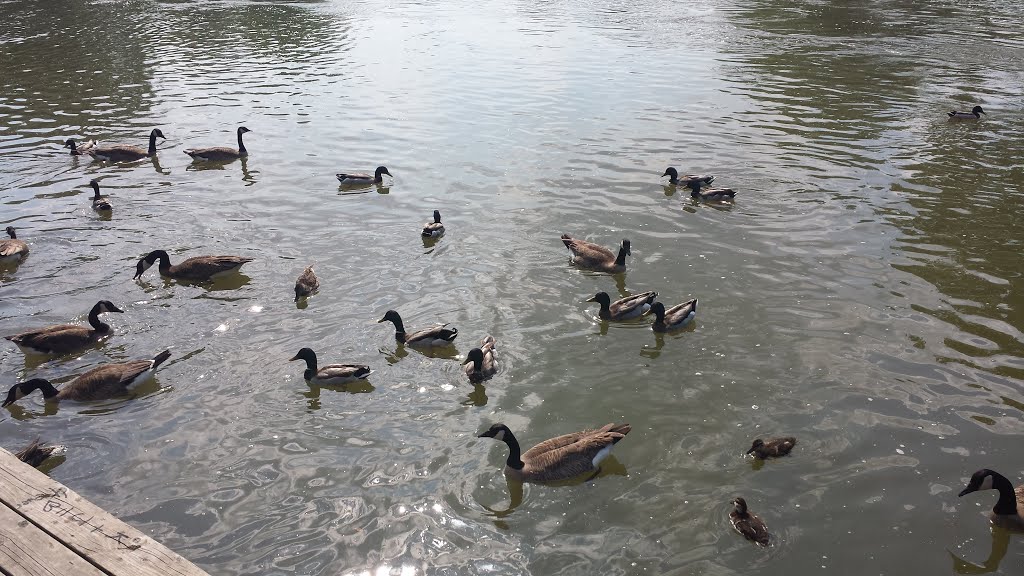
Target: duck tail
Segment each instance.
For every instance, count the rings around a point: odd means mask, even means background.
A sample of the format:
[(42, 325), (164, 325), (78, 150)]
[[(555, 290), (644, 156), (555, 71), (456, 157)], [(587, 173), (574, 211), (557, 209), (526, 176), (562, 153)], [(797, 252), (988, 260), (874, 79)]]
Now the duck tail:
[(168, 349), (156, 355), (153, 359), (153, 365), (151, 369), (155, 371), (157, 368), (171, 356), (171, 352)]
[(950, 117), (954, 117), (956, 116), (956, 112), (954, 111), (950, 111), (952, 112), (948, 112), (948, 116)]

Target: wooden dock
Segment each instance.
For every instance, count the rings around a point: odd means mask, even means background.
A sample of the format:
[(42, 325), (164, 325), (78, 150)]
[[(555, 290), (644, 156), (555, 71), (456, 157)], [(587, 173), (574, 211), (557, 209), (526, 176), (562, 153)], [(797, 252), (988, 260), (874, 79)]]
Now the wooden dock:
[(0, 449), (0, 575), (14, 576), (209, 576), (205, 572), (159, 543), (79, 496), (70, 489), (21, 461), (5, 450)]

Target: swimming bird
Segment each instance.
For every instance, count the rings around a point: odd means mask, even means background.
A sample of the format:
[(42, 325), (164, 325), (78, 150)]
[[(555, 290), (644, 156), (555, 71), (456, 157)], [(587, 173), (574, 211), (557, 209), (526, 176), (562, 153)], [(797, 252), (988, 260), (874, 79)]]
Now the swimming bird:
[(109, 202), (108, 198), (100, 195), (98, 180), (92, 179), (89, 184), (94, 189), (94, 195), (92, 199), (92, 208), (99, 212), (112, 211), (112, 206)]
[(471, 382), (479, 382), (487, 379), (497, 372), (498, 366), (495, 355), (495, 339), (489, 335), (482, 340), (481, 346), (470, 350), (464, 363), (463, 368), (465, 373)]
[(751, 448), (745, 453), (748, 455), (752, 454), (757, 458), (762, 460), (773, 457), (781, 457), (789, 454), (797, 442), (796, 437), (780, 437), (765, 441), (761, 439), (755, 439), (752, 444)]
[(70, 154), (75, 156), (84, 155), (91, 149), (97, 145), (97, 140), (86, 140), (79, 144), (78, 145), (74, 139), (69, 138), (64, 143), (64, 148), (70, 148)]
[(116, 145), (108, 145), (104, 146), (98, 145), (89, 149), (85, 153), (99, 160), (116, 162), (133, 161), (155, 156), (157, 152), (156, 143), (156, 137), (166, 138), (160, 129), (153, 129), (150, 134), (148, 151), (138, 146), (120, 144)]
[(15, 228), (11, 226), (7, 226), (5, 232), (9, 235), (10, 239), (0, 240), (0, 263), (8, 263), (24, 259), (29, 254), (29, 247), (24, 241), (17, 239)]
[(975, 107), (969, 112), (952, 111), (948, 112), (949, 119), (964, 120), (975, 120), (980, 119), (981, 114), (987, 114), (980, 105)]
[(708, 201), (732, 201), (737, 193), (733, 190), (728, 188), (709, 188), (702, 190), (699, 182), (692, 182), (686, 185), (692, 190), (690, 194), (692, 198)]
[(133, 279), (139, 279), (146, 270), (158, 260), (160, 261), (158, 269), (161, 276), (182, 280), (202, 281), (235, 272), (244, 264), (252, 261), (252, 258), (235, 256), (199, 256), (189, 258), (176, 265), (171, 265), (168, 254), (162, 250), (154, 250), (138, 262), (136, 274)]
[(382, 182), (382, 174), (386, 174), (393, 177), (385, 166), (377, 167), (373, 176), (365, 173), (340, 173), (336, 174), (337, 179), (344, 185), (359, 185), (378, 184)]
[(51, 457), (55, 457), (64, 454), (67, 450), (66, 446), (58, 445), (44, 446), (37, 437), (27, 446), (14, 455), (23, 462), (37, 468), (46, 460)]
[(765, 522), (759, 517), (749, 512), (745, 500), (738, 496), (733, 502), (735, 508), (730, 513), (730, 520), (735, 530), (742, 535), (748, 540), (755, 542), (758, 546), (767, 547), (769, 544), (770, 536)]
[(652, 325), (653, 332), (669, 332), (681, 329), (691, 322), (696, 316), (698, 300), (696, 298), (666, 310), (664, 304), (660, 302), (655, 302), (651, 304), (650, 311), (655, 315), (655, 319)]
[(600, 303), (599, 317), (605, 320), (622, 320), (639, 317), (649, 312), (657, 296), (657, 292), (648, 291), (611, 302), (610, 297), (606, 292), (599, 292), (585, 302), (596, 302)]
[(433, 222), (428, 222), (423, 225), (422, 236), (427, 237), (434, 237), (443, 235), (445, 231), (444, 225), (441, 222), (440, 212), (434, 209), (433, 214), (434, 219)]
[(297, 302), (301, 299), (312, 295), (318, 291), (319, 287), (319, 281), (313, 270), (313, 266), (308, 266), (300, 275), (297, 279), (294, 287), (295, 293), (295, 301)]
[(582, 268), (611, 273), (620, 273), (625, 271), (626, 267), (625, 262), (626, 256), (631, 254), (630, 240), (623, 239), (617, 255), (611, 251), (599, 245), (583, 240), (573, 238), (567, 234), (562, 234), (561, 239), (572, 255), (572, 263)]
[(46, 400), (68, 400), (82, 402), (109, 399), (123, 394), (152, 377), (159, 366), (171, 356), (170, 350), (165, 350), (149, 360), (138, 360), (121, 363), (102, 365), (79, 376), (58, 390), (46, 379), (37, 378), (16, 384), (11, 388), (2, 406), (6, 407), (36, 390), (40, 390)]
[(665, 171), (662, 177), (669, 176), (669, 184), (676, 185), (689, 186), (690, 184), (695, 183), (702, 185), (710, 185), (716, 177), (708, 175), (687, 175), (679, 176), (678, 171), (673, 167), (668, 167)]
[(455, 327), (447, 328), (447, 323), (407, 334), (402, 320), (398, 312), (389, 309), (377, 323), (390, 321), (394, 324), (396, 331), (395, 337), (398, 342), (414, 347), (446, 346), (451, 344), (458, 335), (458, 331)]
[(352, 364), (332, 364), (318, 368), (316, 353), (311, 349), (305, 346), (289, 361), (304, 360), (307, 367), (303, 375), (308, 382), (318, 385), (336, 385), (357, 380), (366, 379), (372, 372), (369, 366)]
[(510, 429), (504, 424), (496, 423), (478, 437), (490, 437), (506, 443), (510, 450), (504, 471), (507, 476), (523, 482), (543, 483), (571, 479), (586, 473), (593, 472), (591, 479), (600, 472), (600, 464), (610, 453), (613, 446), (631, 431), (630, 424), (608, 424), (597, 430), (586, 430), (556, 437), (537, 444), (525, 453), (520, 454), (520, 445)]
[(1022, 513), (1024, 509), (1024, 485), (1019, 486), (1014, 490), (1012, 483), (1005, 477), (995, 471), (983, 468), (973, 474), (967, 486), (959, 493), (959, 497), (977, 491), (993, 489), (998, 490), (999, 498), (989, 517), (993, 524), (1015, 531), (1024, 531), (1024, 517)]
[(247, 151), (243, 143), (243, 134), (252, 131), (243, 126), (237, 128), (237, 139), (238, 149), (223, 146), (219, 147), (212, 147), (185, 149), (184, 152), (195, 160), (216, 161), (225, 161), (232, 160), (247, 156)]
[(79, 325), (68, 324), (51, 326), (3, 337), (16, 344), (24, 353), (57, 354), (64, 354), (74, 352), (93, 344), (112, 333), (111, 327), (100, 320), (98, 315), (106, 313), (124, 313), (110, 301), (102, 300), (94, 305), (87, 316), (90, 327)]

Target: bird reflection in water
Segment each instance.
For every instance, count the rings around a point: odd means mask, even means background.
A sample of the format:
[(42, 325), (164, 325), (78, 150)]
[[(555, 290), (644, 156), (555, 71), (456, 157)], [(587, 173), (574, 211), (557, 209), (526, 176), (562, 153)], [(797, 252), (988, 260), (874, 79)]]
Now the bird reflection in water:
[(999, 526), (992, 526), (991, 533), (991, 548), (988, 558), (980, 565), (973, 564), (962, 559), (952, 552), (947, 550), (953, 562), (953, 571), (957, 574), (982, 574), (995, 572), (999, 570), (1000, 564), (1007, 553), (1009, 543), (1012, 532)]

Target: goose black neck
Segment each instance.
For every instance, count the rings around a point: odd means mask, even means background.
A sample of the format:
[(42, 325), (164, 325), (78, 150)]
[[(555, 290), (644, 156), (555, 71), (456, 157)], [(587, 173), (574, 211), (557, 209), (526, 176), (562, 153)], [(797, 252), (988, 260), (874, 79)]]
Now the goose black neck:
[(43, 393), (44, 398), (49, 399), (57, 396), (58, 390), (52, 386), (52, 384), (44, 380), (30, 384), (26, 388), (22, 390), (23, 394), (27, 395), (36, 389), (38, 389)]
[(521, 449), (517, 440), (510, 430), (507, 429), (502, 439), (508, 445), (510, 452), (506, 464), (510, 468), (520, 470), (524, 467), (524, 463), (521, 459)]
[(93, 199), (96, 200), (100, 200), (101, 198), (99, 187), (97, 184), (93, 189), (94, 189), (94, 195)]
[(99, 319), (100, 307), (98, 304), (93, 307), (89, 314), (88, 319), (89, 323), (96, 332), (105, 333), (110, 331), (110, 326), (103, 322)]
[(1018, 514), (1016, 496), (1011, 482), (1003, 476), (994, 472), (992, 473), (993, 487), (999, 491), (999, 499), (993, 509), (993, 513), (1001, 515), (1009, 515)]
[(239, 154), (243, 156), (247, 155), (247, 152), (244, 146), (243, 141), (243, 133), (240, 128), (237, 133), (237, 138)]
[(625, 265), (625, 262), (627, 253), (627, 249), (625, 245), (620, 245), (620, 247), (615, 263), (617, 266), (621, 266)]
[(162, 250), (157, 250), (152, 252), (146, 259), (152, 262), (158, 259), (159, 261), (159, 270), (164, 271), (169, 270), (171, 266), (168, 254)]
[(155, 131), (151, 133), (149, 139), (149, 146), (147, 156), (152, 157), (156, 155), (156, 141), (157, 135)]

